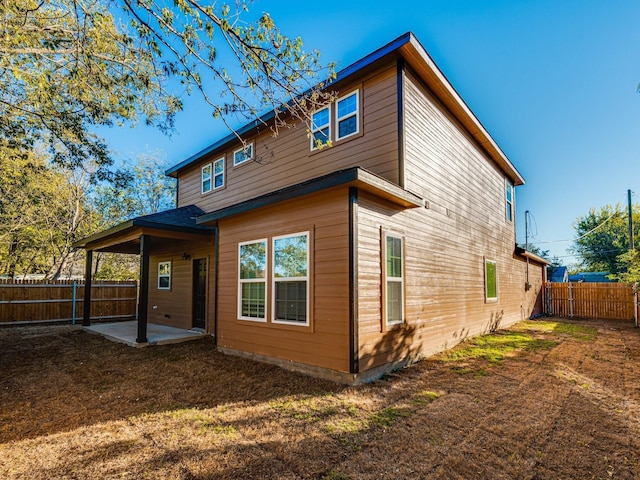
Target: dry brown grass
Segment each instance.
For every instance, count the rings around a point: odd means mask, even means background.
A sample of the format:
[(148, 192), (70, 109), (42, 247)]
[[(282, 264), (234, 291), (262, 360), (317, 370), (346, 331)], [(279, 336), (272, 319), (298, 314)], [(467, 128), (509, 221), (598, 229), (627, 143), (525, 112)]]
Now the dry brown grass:
[(0, 479), (125, 479), (304, 478), (336, 480), (386, 478), (639, 479), (638, 451), (640, 431), (640, 334), (630, 326), (608, 322), (557, 322), (548, 320), (528, 323), (480, 342), (471, 342), (368, 385), (345, 387), (215, 352), (210, 338), (188, 343), (140, 349), (114, 344), (74, 327), (39, 327), (0, 329)]

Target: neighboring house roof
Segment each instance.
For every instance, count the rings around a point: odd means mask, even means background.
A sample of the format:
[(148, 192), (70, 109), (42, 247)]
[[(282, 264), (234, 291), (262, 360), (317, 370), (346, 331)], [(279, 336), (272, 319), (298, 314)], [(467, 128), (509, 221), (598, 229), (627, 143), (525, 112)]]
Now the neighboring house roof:
[[(330, 84), (333, 89), (338, 84), (355, 75), (364, 73), (381, 61), (396, 58), (402, 58), (417, 72), (433, 93), (450, 111), (485, 151), (502, 169), (515, 185), (524, 185), (524, 179), (502, 151), (431, 58), (425, 49), (412, 33), (408, 32), (342, 70), (337, 74), (337, 78)], [(168, 176), (177, 177), (179, 171), (190, 166), (213, 152), (227, 148), (238, 141), (237, 135), (243, 136), (254, 132), (257, 127), (269, 122), (275, 117), (272, 111), (263, 115), (260, 119), (251, 122), (174, 166), (165, 171)]]
[(194, 205), (189, 205), (182, 207), (142, 216), (137, 217), (121, 223), (115, 226), (85, 238), (74, 243), (72, 247), (79, 248), (86, 248), (86, 246), (93, 243), (106, 241), (108, 238), (125, 235), (128, 231), (144, 229), (151, 229), (156, 231), (175, 232), (198, 235), (211, 233), (211, 228), (205, 225), (201, 225), (196, 222), (196, 218), (206, 212)]
[(602, 283), (610, 283), (613, 281), (611, 279), (607, 278), (608, 272), (578, 272), (577, 274), (569, 276), (569, 281), (574, 282)]
[(550, 280), (552, 282), (567, 282), (569, 278), (568, 274), (568, 270), (566, 266), (560, 266), (556, 267), (548, 267), (551, 271)]

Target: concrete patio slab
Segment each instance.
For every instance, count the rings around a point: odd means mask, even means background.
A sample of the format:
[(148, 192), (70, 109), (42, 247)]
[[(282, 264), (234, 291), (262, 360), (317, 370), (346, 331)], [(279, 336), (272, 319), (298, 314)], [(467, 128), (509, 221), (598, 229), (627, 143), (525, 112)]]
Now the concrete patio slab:
[(97, 324), (82, 328), (91, 333), (99, 334), (112, 341), (123, 343), (133, 347), (144, 347), (154, 345), (158, 345), (184, 342), (201, 338), (206, 334), (200, 331), (182, 329), (161, 325), (149, 323), (147, 326), (147, 343), (136, 343), (138, 322), (136, 321), (129, 321), (125, 322), (120, 322)]

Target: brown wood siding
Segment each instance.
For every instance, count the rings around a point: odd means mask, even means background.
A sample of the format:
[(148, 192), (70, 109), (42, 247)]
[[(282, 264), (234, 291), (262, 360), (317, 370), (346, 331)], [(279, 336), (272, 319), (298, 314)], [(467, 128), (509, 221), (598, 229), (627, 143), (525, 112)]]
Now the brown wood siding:
[[(332, 147), (311, 153), (305, 125), (301, 123), (295, 128), (283, 129), (275, 139), (269, 130), (252, 139), (257, 158), (261, 163), (249, 161), (234, 168), (232, 159), (234, 146), (224, 153), (225, 161), (225, 187), (204, 195), (200, 194), (201, 166), (221, 158), (223, 154), (214, 154), (179, 174), (178, 181), (179, 206), (194, 204), (209, 212), (270, 192), (348, 167), (359, 166), (398, 184), (398, 160), (396, 68), (394, 63), (370, 75), (360, 83), (348, 85), (341, 89), (342, 94), (360, 88), (361, 115), (360, 134), (336, 143)], [(331, 127), (335, 129), (335, 118)]]
[[(384, 204), (366, 194), (361, 194), (358, 211), (358, 263), (359, 267), (358, 306), (358, 328), (361, 371), (410, 356), (434, 353), (451, 347), (469, 336), (485, 333), (496, 325), (504, 327), (539, 312), (542, 272), (541, 266), (529, 262), (529, 278), (532, 288), (525, 293), (526, 261), (513, 256), (513, 243), (496, 243), (489, 251), (478, 247), (474, 238), (462, 236), (446, 226), (455, 220), (424, 208), (402, 211), (390, 204)], [(405, 277), (405, 327), (383, 331), (382, 316), (382, 297), (381, 228), (404, 237)], [(484, 289), (484, 257), (497, 261), (498, 300), (486, 303)]]
[[(348, 200), (348, 188), (342, 187), (311, 195), (219, 221), (219, 249), (218, 334), (217, 344), (221, 347), (317, 366), (344, 372), (349, 371), (349, 347)], [(271, 324), (271, 306), (272, 290), (271, 275), (267, 275), (267, 308), (269, 321), (265, 323), (237, 319), (238, 287), (238, 243), (268, 238), (268, 273), (271, 267), (272, 257), (271, 239), (275, 236), (295, 233), (309, 230), (312, 250), (310, 257), (310, 288), (311, 312), (310, 327)]]
[[(409, 72), (406, 77), (404, 92), (405, 176), (406, 189), (424, 197), (429, 207), (404, 211), (365, 194), (361, 194), (358, 211), (358, 263), (359, 267), (358, 328), (361, 371), (409, 356), (428, 354), (449, 348), (467, 337), (489, 331), (495, 324), (506, 326), (539, 312), (542, 271), (540, 265), (529, 264), (529, 281), (534, 287), (525, 292), (526, 260), (514, 257), (515, 226), (505, 218), (504, 175), (494, 164)], [(385, 332), (382, 324), (382, 299), (381, 228), (404, 236), (405, 272), (405, 325)], [(497, 262), (498, 299), (494, 302), (485, 302), (484, 258)]]
[[(207, 296), (206, 329), (207, 333), (213, 333), (213, 323), (215, 307), (214, 291), (215, 269), (215, 255), (213, 241), (197, 243), (176, 242), (173, 246), (166, 246), (154, 249), (152, 237), (152, 252), (150, 258), (150, 269), (148, 311), (148, 322), (153, 323), (187, 329), (192, 328), (193, 290), (193, 260), (207, 258)], [(172, 261), (171, 278), (171, 290), (158, 290), (158, 262)], [(182, 258), (185, 252), (191, 257), (186, 260)]]

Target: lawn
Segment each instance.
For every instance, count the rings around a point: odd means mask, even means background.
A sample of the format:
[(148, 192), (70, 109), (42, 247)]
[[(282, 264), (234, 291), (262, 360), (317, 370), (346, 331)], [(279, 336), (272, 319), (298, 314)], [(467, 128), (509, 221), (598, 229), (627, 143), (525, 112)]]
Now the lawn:
[(520, 323), (509, 330), (468, 341), (453, 349), (369, 384), (349, 388), (214, 351), (211, 337), (183, 344), (137, 349), (110, 342), (71, 326), (0, 329), (0, 479), (268, 479), (501, 479), (640, 479), (640, 331), (625, 323), (545, 319)]

